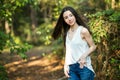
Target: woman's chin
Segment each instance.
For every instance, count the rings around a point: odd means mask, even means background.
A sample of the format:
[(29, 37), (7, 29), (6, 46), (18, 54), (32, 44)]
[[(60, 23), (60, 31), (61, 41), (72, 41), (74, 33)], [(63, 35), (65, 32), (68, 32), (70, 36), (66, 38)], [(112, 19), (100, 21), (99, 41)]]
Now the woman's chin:
[(70, 24), (68, 25), (73, 26), (75, 24)]

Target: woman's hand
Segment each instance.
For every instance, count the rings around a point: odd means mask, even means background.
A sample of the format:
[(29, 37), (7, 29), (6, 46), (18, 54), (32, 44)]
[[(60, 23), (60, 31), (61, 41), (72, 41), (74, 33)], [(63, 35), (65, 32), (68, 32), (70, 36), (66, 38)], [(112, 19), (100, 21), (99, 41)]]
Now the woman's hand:
[(86, 62), (86, 58), (80, 58), (78, 62), (80, 64), (80, 68), (83, 68), (85, 66)]
[(66, 66), (65, 64), (64, 69), (64, 73), (66, 77), (70, 77), (69, 74), (69, 66)]

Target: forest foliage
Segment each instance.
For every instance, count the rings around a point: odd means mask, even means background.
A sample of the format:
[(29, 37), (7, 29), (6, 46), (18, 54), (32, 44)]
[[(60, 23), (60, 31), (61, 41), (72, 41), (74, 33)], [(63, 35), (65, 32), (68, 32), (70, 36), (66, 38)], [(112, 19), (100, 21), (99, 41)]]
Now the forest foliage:
[[(30, 49), (35, 46), (37, 46), (44, 45), (53, 47), (53, 51), (56, 55), (60, 55), (64, 58), (64, 49), (63, 45), (62, 38), (60, 38), (56, 41), (53, 40), (51, 36), (54, 27), (61, 10), (63, 7), (68, 5), (73, 7), (78, 11), (89, 26), (92, 33), (92, 35), (96, 45), (97, 45), (97, 49), (92, 56), (94, 60), (93, 65), (94, 69), (95, 67), (96, 76), (96, 80), (118, 80), (119, 77), (120, 79), (120, 73), (119, 75), (120, 69), (120, 35), (119, 37), (120, 31), (120, 0), (51, 0), (1, 0), (0, 3), (0, 52), (4, 54), (4, 50), (9, 49), (10, 53), (13, 54), (15, 53), (19, 55), (24, 59), (28, 57), (24, 54)], [(1, 78), (5, 76), (0, 75), (0, 79)], [(4, 68), (0, 66), (0, 69), (4, 69)]]

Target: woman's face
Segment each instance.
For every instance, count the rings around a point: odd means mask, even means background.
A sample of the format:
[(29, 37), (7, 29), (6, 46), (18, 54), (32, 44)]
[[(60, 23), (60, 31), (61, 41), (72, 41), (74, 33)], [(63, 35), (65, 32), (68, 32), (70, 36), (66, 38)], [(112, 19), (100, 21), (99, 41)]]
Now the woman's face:
[(76, 20), (75, 16), (68, 10), (69, 11), (65, 11), (63, 14), (64, 21), (69, 25), (72, 26), (75, 24)]

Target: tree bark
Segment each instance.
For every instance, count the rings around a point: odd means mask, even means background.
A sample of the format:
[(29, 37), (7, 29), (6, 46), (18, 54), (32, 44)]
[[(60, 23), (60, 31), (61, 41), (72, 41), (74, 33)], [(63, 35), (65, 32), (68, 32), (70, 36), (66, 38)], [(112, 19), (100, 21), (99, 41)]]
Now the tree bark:
[(112, 0), (111, 5), (112, 9), (116, 8), (115, 7), (115, 0)]
[(5, 30), (7, 34), (10, 33), (11, 29), (10, 31), (10, 27), (8, 21), (5, 21)]
[[(32, 31), (31, 32), (33, 33), (30, 33), (32, 34), (27, 37), (31, 38), (29, 37), (31, 36), (33, 42), (34, 40), (35, 44), (37, 42), (36, 29), (37, 25), (38, 26), (37, 19), (36, 15), (37, 17), (37, 13), (36, 10), (32, 7), (34, 6), (30, 6), (31, 14), (30, 12), (31, 22)], [(32, 40), (30, 40), (30, 41), (31, 41)]]
[(31, 19), (32, 29), (34, 30), (35, 29), (37, 25), (37, 21), (36, 16), (37, 14), (35, 10), (31, 5), (30, 7), (31, 11), (30, 16), (31, 14)]

